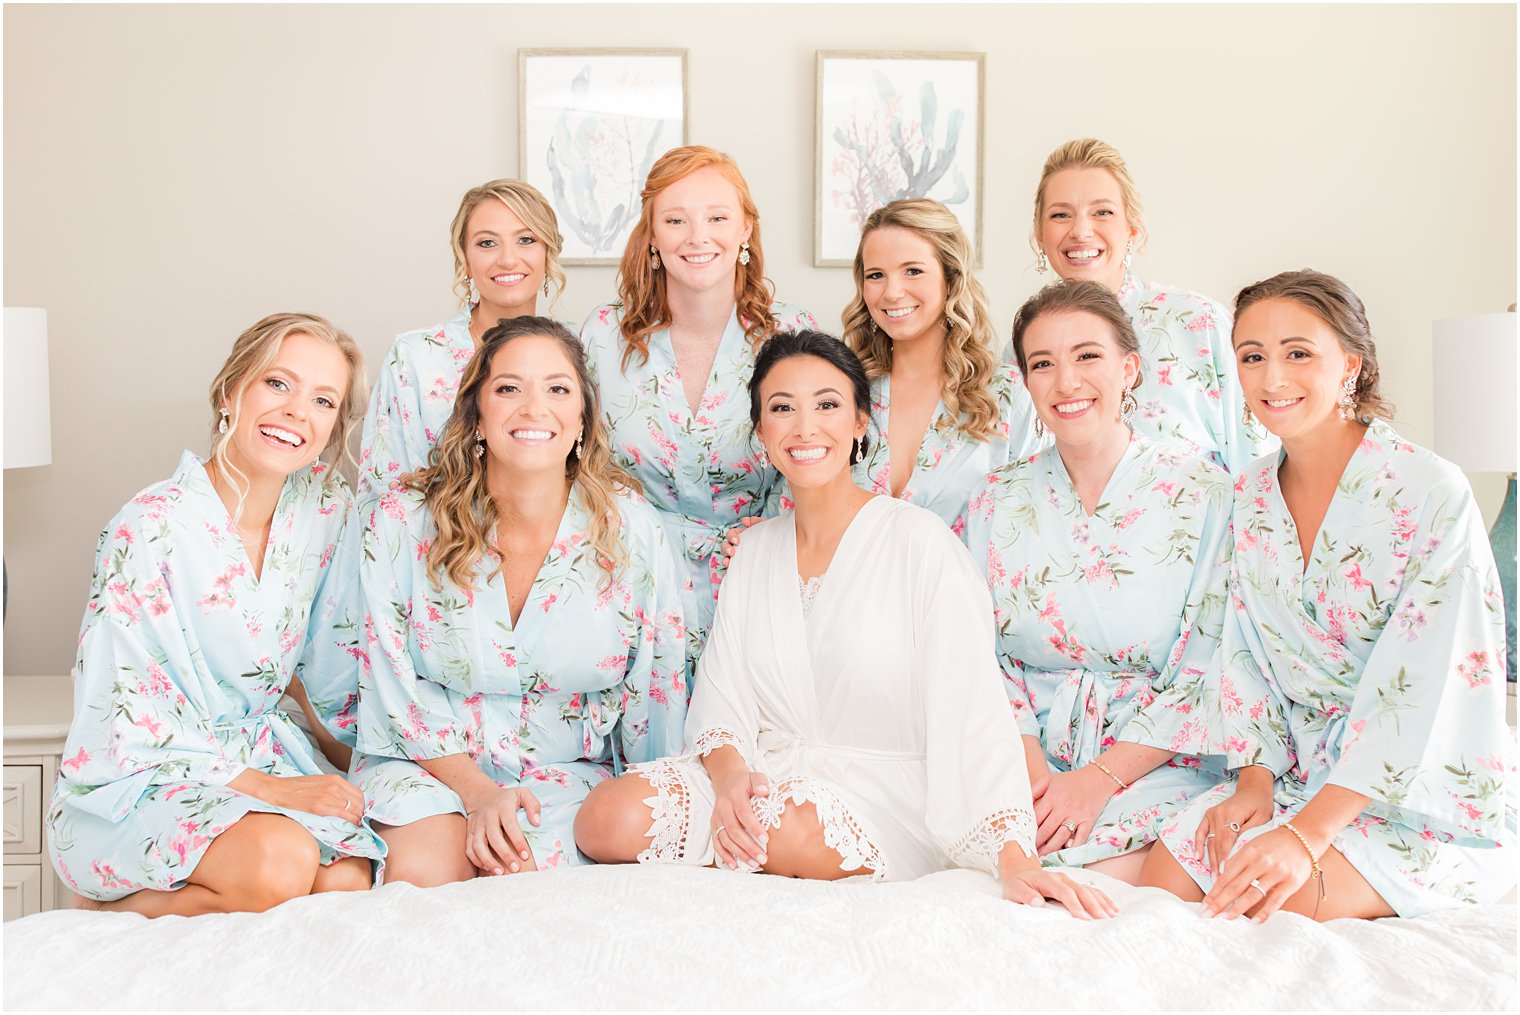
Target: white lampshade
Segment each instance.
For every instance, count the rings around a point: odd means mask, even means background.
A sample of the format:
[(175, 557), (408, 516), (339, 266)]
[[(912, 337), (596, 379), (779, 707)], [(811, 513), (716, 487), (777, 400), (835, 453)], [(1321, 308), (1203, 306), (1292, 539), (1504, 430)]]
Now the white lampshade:
[(1517, 376), (1517, 314), (1512, 312), (1471, 315), (1437, 320), (1434, 325), (1435, 452), (1469, 472), (1514, 473), (1517, 469), (1516, 413)]
[(3, 322), (3, 387), (4, 403), (3, 468), (8, 469), (51, 464), (51, 433), (46, 309), (24, 307), (5, 307)]

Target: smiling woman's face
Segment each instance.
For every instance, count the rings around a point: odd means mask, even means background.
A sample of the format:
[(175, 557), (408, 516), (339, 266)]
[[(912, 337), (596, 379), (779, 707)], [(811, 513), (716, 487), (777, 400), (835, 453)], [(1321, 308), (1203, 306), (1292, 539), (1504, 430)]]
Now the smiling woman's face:
[(1122, 287), (1125, 274), (1124, 258), (1139, 229), (1127, 219), (1122, 188), (1118, 180), (1106, 169), (1095, 167), (1073, 167), (1053, 173), (1046, 182), (1038, 242), (1055, 271), (1062, 279), (1086, 279), (1100, 282), (1112, 292)]
[(757, 434), (774, 464), (794, 489), (815, 488), (834, 482), (843, 474), (848, 483), (852, 445), (866, 433), (866, 410), (854, 406), (851, 383), (846, 373), (817, 356), (797, 355), (778, 361), (765, 377), (760, 390), (761, 408)]
[(502, 469), (508, 474), (556, 470), (562, 476), (576, 439), (581, 435), (583, 396), (574, 366), (560, 342), (549, 336), (529, 335), (515, 338), (495, 352), (478, 397), (479, 431), (486, 443), (488, 476)]
[(233, 431), (228, 436), (225, 452), (228, 462), (251, 480), (259, 478), (283, 478), (313, 463), (331, 438), (350, 379), (350, 369), (341, 349), (299, 331), (285, 337), (273, 364), (244, 385)]

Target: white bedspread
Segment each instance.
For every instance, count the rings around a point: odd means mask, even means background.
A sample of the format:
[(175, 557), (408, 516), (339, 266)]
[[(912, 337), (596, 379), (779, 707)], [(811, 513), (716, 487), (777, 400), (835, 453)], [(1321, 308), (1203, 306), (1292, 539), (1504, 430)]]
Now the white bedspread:
[(1095, 1009), (1513, 1009), (1516, 1004), (1516, 907), (1487, 906), (1414, 920), (1342, 921), (1324, 927), (1285, 913), (1263, 925), (1200, 919), (1195, 906), (1093, 874), (1078, 875), (1110, 892), (1123, 912), (1110, 922), (1079, 922), (1055, 908), (1029, 909), (1002, 902), (991, 877), (966, 871), (945, 872), (909, 884), (815, 883), (690, 868), (597, 867), (476, 881), (423, 892), (401, 883), (370, 893), (302, 898), (268, 913), (147, 920), (131, 915), (65, 911), (32, 916), (4, 927), (4, 1003), (7, 1008), (228, 1009), (880, 1008)]

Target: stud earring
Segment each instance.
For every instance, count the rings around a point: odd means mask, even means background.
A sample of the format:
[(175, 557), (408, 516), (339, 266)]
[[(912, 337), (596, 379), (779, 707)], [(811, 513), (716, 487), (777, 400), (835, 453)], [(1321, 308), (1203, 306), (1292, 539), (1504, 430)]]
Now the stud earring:
[(478, 428), (475, 437), (476, 442), (475, 453), (475, 458), (480, 459), (486, 455), (487, 444)]
[(737, 258), (738, 262), (741, 266), (747, 266), (751, 260), (749, 241), (745, 241), (741, 244), (741, 248)]
[(583, 452), (583, 443), (584, 427), (577, 436), (575, 443), (574, 449), (577, 460), (580, 460), (584, 457)]
[(657, 248), (651, 245), (651, 249), (650, 265), (652, 271), (660, 271), (662, 264)]
[(1133, 258), (1133, 241), (1127, 244), (1125, 255), (1123, 258), (1123, 265), (1127, 273), (1131, 269)]
[(1120, 407), (1120, 421), (1133, 430), (1132, 417), (1138, 409), (1138, 401), (1132, 387), (1125, 390)]
[(218, 434), (227, 434), (229, 427), (230, 412), (224, 407), (218, 409), (220, 417), (217, 427)]
[(1343, 420), (1352, 421), (1356, 419), (1356, 407), (1355, 392), (1357, 380), (1357, 374), (1352, 374), (1347, 376), (1343, 383), (1341, 396), (1338, 401), (1339, 413)]
[(1043, 249), (1038, 249), (1036, 256), (1036, 271), (1040, 274), (1046, 274), (1049, 269), (1049, 264), (1048, 259)]
[(1037, 415), (1034, 421), (1033, 428), (1036, 439), (1042, 440), (1045, 437), (1046, 429), (1041, 418)]
[(480, 300), (480, 295), (472, 277), (468, 277), (467, 301), (472, 307), (479, 304)]

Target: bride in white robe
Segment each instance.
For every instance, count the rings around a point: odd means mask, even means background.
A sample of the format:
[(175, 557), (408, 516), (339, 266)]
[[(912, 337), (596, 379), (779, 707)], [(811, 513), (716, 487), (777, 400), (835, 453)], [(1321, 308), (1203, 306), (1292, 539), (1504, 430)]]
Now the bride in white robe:
[(580, 850), (604, 862), (674, 862), (824, 879), (858, 875), (901, 881), (955, 866), (1000, 874), (1006, 898), (1036, 904), (1053, 897), (1083, 918), (1112, 915), (1113, 905), (1104, 895), (1037, 866), (1032, 803), (1017, 732), (994, 652), (990, 600), (969, 554), (939, 518), (927, 510), (855, 487), (848, 467), (865, 432), (865, 373), (843, 343), (812, 331), (771, 338), (757, 360), (751, 394), (758, 435), (794, 490), (797, 510), (760, 523), (747, 533), (722, 587), (712, 633), (700, 661), (686, 728), (686, 754), (641, 765), (593, 790), (576, 821)]

